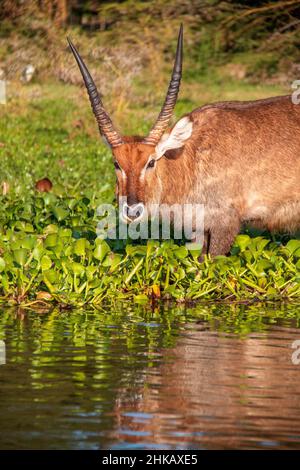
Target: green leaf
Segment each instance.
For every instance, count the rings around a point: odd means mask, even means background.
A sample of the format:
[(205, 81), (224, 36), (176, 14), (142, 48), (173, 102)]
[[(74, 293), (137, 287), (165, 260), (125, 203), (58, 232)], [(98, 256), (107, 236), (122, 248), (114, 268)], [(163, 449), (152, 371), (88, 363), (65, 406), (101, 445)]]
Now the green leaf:
[(13, 251), (13, 255), (14, 259), (20, 266), (24, 266), (25, 265), (28, 258), (29, 252), (28, 250), (23, 248), (24, 249), (17, 249)]
[(61, 228), (59, 231), (59, 237), (64, 238), (71, 238), (72, 236), (72, 230), (68, 228)]
[(46, 226), (43, 231), (44, 234), (57, 233), (59, 229), (58, 225), (54, 224), (50, 224)]
[(55, 247), (57, 243), (58, 237), (56, 233), (52, 233), (47, 236), (44, 242), (44, 246), (47, 248)]
[(70, 264), (71, 268), (74, 273), (74, 274), (79, 275), (83, 274), (85, 270), (84, 265), (83, 267), (80, 263), (74, 262)]
[(24, 231), (28, 233), (34, 233), (35, 230), (32, 224), (28, 223), (26, 223), (25, 226)]
[(244, 251), (251, 242), (251, 238), (247, 235), (238, 235), (235, 240), (235, 243), (233, 243), (239, 247), (241, 251)]
[(3, 272), (5, 268), (6, 264), (4, 259), (1, 257), (0, 258), (0, 272)]
[(51, 204), (55, 204), (57, 200), (57, 198), (53, 193), (49, 192), (43, 195), (43, 198), (45, 206), (49, 206)]
[(82, 238), (77, 240), (76, 240), (74, 244), (74, 253), (79, 256), (85, 256), (86, 246), (86, 240)]
[(259, 239), (258, 237), (257, 242), (256, 248), (258, 252), (262, 253), (265, 248), (270, 242), (270, 240), (267, 240), (263, 238), (262, 238)]
[(59, 222), (63, 221), (64, 220), (68, 217), (69, 213), (69, 212), (61, 207), (57, 206), (56, 206), (52, 208), (52, 210), (54, 215), (58, 221)]
[(94, 258), (100, 261), (104, 261), (103, 260), (110, 251), (110, 248), (108, 244), (103, 240), (100, 240), (99, 243), (97, 239), (97, 243), (93, 253)]
[(300, 240), (292, 239), (294, 240), (290, 240), (286, 245), (286, 249), (292, 254), (293, 254), (299, 250), (300, 248)]
[(21, 243), (21, 246), (30, 250), (33, 249), (36, 243), (36, 241), (35, 237), (31, 236), (24, 237)]
[(177, 259), (183, 259), (187, 257), (188, 253), (188, 251), (186, 247), (185, 246), (181, 246), (177, 248), (173, 250), (173, 252)]
[(145, 303), (149, 301), (149, 297), (148, 299), (147, 295), (143, 294), (139, 294), (134, 297), (134, 302), (139, 303)]
[(40, 264), (41, 264), (42, 271), (45, 271), (50, 269), (52, 265), (52, 261), (49, 256), (45, 255), (44, 255), (41, 260)]
[(86, 275), (88, 280), (92, 281), (94, 278), (94, 276), (98, 268), (96, 267), (98, 266), (93, 266), (91, 265), (86, 268)]

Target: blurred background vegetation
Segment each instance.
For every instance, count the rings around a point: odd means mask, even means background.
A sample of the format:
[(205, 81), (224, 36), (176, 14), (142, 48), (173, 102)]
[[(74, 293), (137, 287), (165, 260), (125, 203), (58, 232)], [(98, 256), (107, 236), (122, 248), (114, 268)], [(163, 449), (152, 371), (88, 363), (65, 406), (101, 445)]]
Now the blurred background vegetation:
[(179, 23), (183, 21), (185, 29), (185, 50), (184, 81), (189, 99), (195, 102), (198, 89), (193, 90), (189, 83), (200, 82), (213, 86), (226, 82), (239, 81), (252, 84), (261, 83), (286, 87), (300, 74), (299, 44), (300, 40), (300, 1), (293, 0), (273, 1), (261, 1), (234, 0), (226, 1), (204, 0), (126, 0), (120, 1), (92, 0), (2, 0), (0, 14), (1, 27), (0, 34), (0, 53), (2, 73), (10, 80), (21, 78), (26, 66), (31, 63), (35, 69), (35, 80), (42, 81), (51, 79), (70, 84), (81, 84), (81, 79), (73, 60), (67, 49), (66, 36), (70, 35), (88, 62), (104, 95), (108, 95), (114, 103), (115, 112), (120, 114), (127, 109), (132, 98), (140, 98), (136, 103), (149, 106), (163, 95), (174, 52)]
[(257, 80), (262, 78), (284, 83), (299, 65), (300, 11), (300, 2), (296, 0), (270, 1), (260, 0), (256, 1), (238, 0), (223, 1), (207, 0), (132, 0), (114, 1), (100, 0), (2, 0), (0, 13), (1, 27), (1, 37), (0, 50), (5, 69), (10, 78), (31, 60), (36, 63), (40, 77), (55, 77), (67, 82), (78, 82), (79, 76), (70, 72), (68, 65), (74, 63), (66, 59), (66, 31), (72, 30), (73, 37), (79, 40), (81, 47), (95, 61), (111, 61), (119, 70), (127, 70), (139, 66), (149, 66), (155, 73), (162, 72), (170, 59), (175, 46), (174, 38), (180, 21), (184, 23), (186, 34), (185, 50), (186, 56), (185, 77), (192, 79), (208, 72), (212, 66), (226, 66), (224, 73), (235, 78)]

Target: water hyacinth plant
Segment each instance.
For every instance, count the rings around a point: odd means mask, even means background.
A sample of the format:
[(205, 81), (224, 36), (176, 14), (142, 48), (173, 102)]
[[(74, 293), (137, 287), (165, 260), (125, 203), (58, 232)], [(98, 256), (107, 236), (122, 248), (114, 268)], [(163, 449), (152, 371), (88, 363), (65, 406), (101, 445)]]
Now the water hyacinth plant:
[(199, 251), (190, 250), (184, 245), (179, 245), (172, 241), (158, 241), (150, 240), (144, 244), (120, 244), (95, 238), (93, 228), (95, 224), (93, 211), (89, 209), (89, 200), (85, 198), (65, 200), (61, 201), (61, 205), (50, 205), (56, 197), (49, 193), (35, 199), (34, 211), (40, 212), (33, 217), (34, 224), (24, 220), (10, 221), (2, 230), (0, 238), (0, 256), (1, 301), (29, 305), (55, 302), (64, 305), (100, 304), (105, 301), (132, 299), (136, 302), (146, 302), (150, 299), (173, 299), (177, 301), (194, 301), (202, 299), (272, 299), (281, 298), (294, 299), (300, 296), (300, 240), (291, 240), (284, 246), (261, 237), (252, 238), (248, 235), (238, 235), (230, 257), (219, 256), (212, 260), (208, 258), (199, 263)]

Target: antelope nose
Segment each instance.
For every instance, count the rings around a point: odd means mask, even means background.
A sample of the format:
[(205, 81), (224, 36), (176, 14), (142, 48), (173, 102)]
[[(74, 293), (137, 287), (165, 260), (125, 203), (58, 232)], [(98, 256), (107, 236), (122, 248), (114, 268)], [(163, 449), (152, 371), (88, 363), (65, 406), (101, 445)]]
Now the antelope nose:
[(144, 206), (142, 203), (138, 203), (133, 205), (128, 205), (126, 202), (123, 207), (123, 214), (125, 217), (126, 218), (131, 220), (132, 221), (142, 218), (144, 211)]

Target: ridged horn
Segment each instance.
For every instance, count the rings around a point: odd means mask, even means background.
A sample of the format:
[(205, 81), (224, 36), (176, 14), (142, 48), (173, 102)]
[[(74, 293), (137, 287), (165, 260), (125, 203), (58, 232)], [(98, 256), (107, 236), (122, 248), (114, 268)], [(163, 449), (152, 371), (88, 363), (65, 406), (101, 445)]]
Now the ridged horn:
[(115, 129), (111, 120), (109, 116), (105, 110), (96, 86), (85, 64), (77, 50), (69, 38), (67, 38), (70, 48), (75, 58), (83, 78), (89, 97), (93, 112), (96, 118), (98, 125), (100, 133), (107, 141), (113, 148), (120, 145), (124, 142), (121, 137)]
[(175, 107), (179, 91), (182, 72), (183, 44), (183, 25), (181, 24), (178, 37), (177, 47), (174, 65), (172, 74), (168, 89), (165, 100), (159, 115), (154, 125), (150, 131), (148, 136), (142, 141), (147, 144), (156, 145), (159, 141), (163, 134), (167, 128), (173, 113), (174, 107)]

